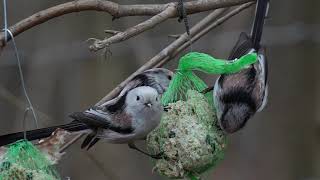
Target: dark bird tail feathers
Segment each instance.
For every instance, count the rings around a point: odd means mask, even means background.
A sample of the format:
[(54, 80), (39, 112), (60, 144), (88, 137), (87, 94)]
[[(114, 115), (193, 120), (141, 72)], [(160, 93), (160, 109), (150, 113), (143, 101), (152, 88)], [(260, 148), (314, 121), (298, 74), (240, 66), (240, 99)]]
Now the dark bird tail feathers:
[[(27, 131), (26, 132), (26, 139), (30, 141), (44, 138), (48, 137), (58, 128), (60, 128), (69, 131), (79, 131), (83, 130), (88, 129), (88, 126), (85, 124), (78, 121), (71, 121), (73, 122), (63, 125), (53, 126), (51, 127), (43, 128)], [(18, 133), (13, 133), (0, 136), (0, 146), (8, 145), (9, 144), (21, 139), (24, 139), (24, 132), (16, 132)]]

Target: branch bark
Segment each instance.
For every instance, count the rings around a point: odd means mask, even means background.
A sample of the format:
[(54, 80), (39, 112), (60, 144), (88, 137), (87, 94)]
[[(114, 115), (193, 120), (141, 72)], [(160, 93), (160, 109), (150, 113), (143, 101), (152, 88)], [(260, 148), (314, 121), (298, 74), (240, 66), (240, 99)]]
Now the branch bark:
[(163, 22), (174, 15), (177, 8), (173, 5), (175, 4), (170, 4), (166, 9), (158, 14), (147, 20), (133, 27), (131, 27), (123, 32), (118, 33), (115, 35), (109, 38), (104, 38), (106, 39), (102, 40), (95, 39), (94, 43), (90, 46), (90, 50), (96, 51), (106, 47), (110, 45), (111, 44), (119, 42), (126, 40), (143, 32), (154, 27), (159, 24)]
[[(203, 36), (205, 35), (211, 30), (220, 25), (235, 15), (239, 13), (243, 10), (249, 7), (254, 4), (253, 2), (249, 2), (249, 3), (244, 4), (227, 13), (227, 14), (218, 19), (211, 24), (209, 25), (205, 23), (204, 22), (205, 27), (204, 29), (199, 27), (197, 27), (201, 29), (200, 32), (191, 38), (191, 43), (192, 43), (198, 40)], [(184, 42), (180, 47), (174, 50), (171, 57), (169, 56), (166, 57), (160, 61), (159, 62), (156, 67), (154, 68), (163, 66), (166, 62), (175, 57), (181, 52), (190, 46), (190, 42)], [(187, 38), (187, 33), (185, 33), (181, 35), (178, 37), (184, 36), (184, 38)]]
[[(102, 0), (76, 0), (74, 1), (58, 5), (36, 13), (25, 19), (8, 28), (12, 33), (15, 36), (33, 27), (43, 23), (51, 19), (67, 14), (75, 12), (86, 11), (102, 11), (111, 14), (114, 18), (118, 18), (128, 16), (154, 16), (160, 13), (166, 9), (170, 3), (166, 4), (151, 4), (129, 5), (121, 5), (110, 1)], [(232, 6), (238, 5), (255, 0), (209, 0), (203, 1), (193, 0), (195, 1), (186, 2), (185, 7), (187, 14), (192, 14), (215, 9)], [(3, 31), (0, 35), (0, 51), (5, 45), (5, 36)], [(177, 17), (177, 13), (176, 11), (172, 17)]]
[[(162, 66), (173, 58), (190, 45), (189, 38), (186, 32), (177, 39), (165, 48), (155, 56), (148, 61), (135, 72), (128, 77), (127, 79), (122, 82), (114, 89), (97, 103), (96, 105), (99, 105), (106, 101), (107, 101), (117, 96), (123, 88), (133, 77), (142, 72), (148, 69)], [(220, 25), (227, 20), (255, 3), (250, 2), (242, 5), (228, 13), (224, 16), (218, 19), (217, 19), (222, 13), (226, 11), (226, 8), (216, 10), (203, 19), (193, 27), (190, 30), (191, 41), (192, 43), (196, 41), (206, 34), (211, 30), (216, 27)]]

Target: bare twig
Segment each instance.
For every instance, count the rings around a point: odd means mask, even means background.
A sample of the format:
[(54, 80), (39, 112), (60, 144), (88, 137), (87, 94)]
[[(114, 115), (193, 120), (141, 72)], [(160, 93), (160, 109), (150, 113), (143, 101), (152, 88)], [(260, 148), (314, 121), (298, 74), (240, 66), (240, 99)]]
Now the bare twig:
[[(188, 41), (188, 37), (187, 33), (183, 33), (180, 37), (165, 48), (141, 67), (135, 72), (131, 75), (125, 80), (121, 83), (106, 96), (100, 100), (97, 104), (98, 105), (117, 96), (123, 88), (133, 77), (142, 72), (148, 69), (152, 68), (156, 66), (164, 59), (166, 59), (165, 63), (166, 62), (170, 60), (172, 58), (173, 52), (186, 42)], [(225, 9), (218, 9), (211, 13), (201, 21), (191, 28), (190, 33), (191, 36), (193, 36), (203, 29), (225, 11)]]
[(83, 132), (77, 132), (75, 137), (74, 137), (69, 141), (68, 141), (64, 144), (63, 145), (60, 149), (59, 147), (59, 152), (62, 153), (69, 147), (73, 144), (84, 135), (86, 134)]
[(168, 6), (165, 10), (149, 19), (135, 26), (131, 27), (123, 32), (118, 33), (115, 35), (109, 38), (107, 38), (103, 40), (97, 40), (90, 46), (90, 50), (96, 51), (106, 47), (110, 45), (111, 44), (119, 42), (126, 40), (143, 32), (156, 26), (174, 15), (176, 11), (175, 5), (173, 3), (168, 5)]
[[(235, 9), (231, 11), (208, 26), (207, 26), (194, 36), (191, 38), (191, 42), (195, 42), (196, 41), (209, 32), (209, 31), (218, 26), (243, 10), (249, 7), (254, 4), (253, 2), (249, 2), (249, 3), (244, 4)], [(178, 48), (173, 52), (171, 58), (170, 56), (166, 57), (160, 61), (159, 62), (155, 67), (159, 67), (163, 66), (166, 62), (175, 57), (181, 52), (191, 45), (190, 44), (190, 43), (186, 41)], [(180, 36), (184, 36), (184, 38), (187, 38), (187, 33), (185, 33)]]
[(171, 34), (173, 35), (168, 35), (169, 38), (177, 39), (182, 35), (180, 34)]
[(108, 34), (115, 35), (119, 33), (121, 33), (121, 31), (111, 30), (104, 30), (104, 32)]
[[(52, 7), (34, 14), (10, 27), (9, 28), (13, 35), (15, 36), (33, 27), (43, 23), (51, 19), (67, 14), (75, 12), (86, 11), (101, 11), (106, 12), (112, 15), (113, 17), (118, 18), (126, 16), (154, 16), (162, 12), (167, 8), (168, 4), (151, 4), (129, 5), (121, 5), (110, 1), (102, 0), (74, 0), (76, 1), (69, 2)], [(193, 0), (195, 1), (186, 2), (185, 7), (187, 14), (191, 14), (210, 10), (238, 5), (249, 2), (254, 0), (209, 0), (203, 1)], [(5, 46), (4, 37), (3, 31), (0, 35), (0, 50)], [(176, 12), (172, 17), (178, 17)]]

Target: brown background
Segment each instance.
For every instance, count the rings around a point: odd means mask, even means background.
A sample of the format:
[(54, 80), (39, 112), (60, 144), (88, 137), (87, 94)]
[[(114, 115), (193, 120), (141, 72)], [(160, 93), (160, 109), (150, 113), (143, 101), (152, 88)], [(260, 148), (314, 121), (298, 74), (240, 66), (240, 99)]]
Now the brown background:
[[(225, 160), (214, 170), (207, 174), (208, 179), (239, 180), (309, 180), (320, 179), (320, 73), (319, 69), (320, 43), (320, 16), (318, 12), (320, 1), (314, 0), (273, 0), (270, 12), (270, 18), (266, 25), (263, 41), (267, 46), (270, 68), (270, 91), (269, 102), (265, 110), (254, 117), (243, 130), (231, 136)], [(172, 41), (167, 35), (184, 32), (184, 26), (173, 19), (139, 36), (111, 47), (112, 56), (105, 59), (102, 54), (89, 52), (85, 40), (90, 37), (104, 37), (103, 29), (123, 30), (147, 18), (145, 17), (126, 17), (113, 22), (108, 14), (99, 12), (80, 12), (59, 17), (27, 31), (15, 38), (23, 60), (23, 69), (26, 79), (27, 88), (35, 108), (46, 114), (50, 119), (40, 115), (40, 127), (60, 124), (71, 121), (66, 117), (70, 112), (83, 110), (97, 101), (113, 88), (117, 84)], [(85, 180), (162, 179), (166, 179), (152, 173), (152, 162), (146, 157), (131, 150), (125, 145), (112, 145), (101, 142), (88, 152), (80, 149), (80, 142), (69, 148), (64, 159), (58, 166), (61, 175), (76, 180)], [(23, 130), (22, 123), (24, 107), (21, 103), (24, 99), (21, 89), (13, 48), (9, 44), (0, 57), (0, 134)], [(250, 29), (254, 7), (243, 12), (211, 32), (192, 46), (194, 50), (208, 53), (220, 58), (226, 58), (239, 33)], [(8, 13), (10, 25), (38, 11), (67, 1), (59, 0), (35, 0), (31, 1), (12, 0), (8, 2)], [(122, 4), (170, 2), (161, 0), (121, 0)], [(190, 24), (193, 25), (207, 13), (190, 16)], [(28, 128), (34, 128), (31, 117), (28, 117)], [(167, 66), (174, 70), (176, 61)], [(209, 77), (207, 81), (213, 83), (213, 78)], [(17, 96), (18, 99), (12, 98), (11, 95)]]

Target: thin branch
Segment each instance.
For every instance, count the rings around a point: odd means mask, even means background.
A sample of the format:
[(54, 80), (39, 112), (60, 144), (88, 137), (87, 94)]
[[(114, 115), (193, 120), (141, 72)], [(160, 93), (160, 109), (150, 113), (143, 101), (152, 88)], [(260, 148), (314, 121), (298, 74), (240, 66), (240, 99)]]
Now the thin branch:
[(163, 22), (176, 14), (176, 10), (175, 6), (172, 2), (165, 10), (149, 19), (135, 26), (131, 27), (123, 32), (118, 33), (115, 35), (109, 38), (107, 38), (103, 40), (95, 40), (93, 44), (89, 47), (90, 49), (91, 50), (96, 51), (104, 48), (110, 45), (111, 44), (120, 42), (142, 33), (145, 31), (150, 29)]
[(74, 134), (77, 135), (71, 139), (64, 144), (63, 145), (60, 149), (59, 147), (59, 152), (62, 153), (73, 144), (84, 135), (86, 134), (83, 132), (78, 132)]
[[(125, 80), (121, 83), (106, 96), (100, 100), (97, 104), (98, 105), (117, 96), (123, 88), (133, 77), (142, 72), (148, 69), (155, 67), (160, 62), (164, 59), (168, 59), (165, 62), (169, 61), (172, 58), (173, 52), (186, 42), (188, 41), (188, 37), (187, 33), (185, 33), (182, 35), (177, 39), (165, 48), (155, 56), (147, 62), (135, 72), (131, 75)], [(225, 9), (218, 9), (211, 13), (193, 27), (191, 28), (190, 32), (190, 36), (193, 36), (199, 32), (203, 29), (225, 11)]]
[[(21, 33), (33, 27), (43, 23), (51, 19), (67, 14), (76, 12), (87, 11), (101, 11), (106, 12), (117, 18), (128, 16), (154, 16), (160, 13), (165, 10), (170, 3), (166, 4), (151, 4), (129, 5), (121, 5), (110, 1), (102, 0), (74, 0), (76, 1), (69, 2), (52, 7), (34, 14), (10, 27), (9, 29), (15, 37), (16, 36)], [(195, 1), (186, 2), (185, 7), (187, 14), (192, 14), (206, 11), (220, 8), (233, 6), (242, 4), (254, 0), (209, 0), (203, 1), (193, 0)], [(0, 35), (0, 49), (5, 46), (5, 37), (3, 31)], [(178, 17), (176, 12), (172, 17)]]
[(107, 34), (115, 35), (119, 33), (121, 33), (121, 31), (111, 30), (105, 30), (103, 31)]
[[(218, 19), (214, 22), (208, 26), (207, 26), (198, 33), (193, 37), (191, 39), (191, 43), (192, 43), (198, 40), (203, 36), (205, 35), (214, 28), (220, 25), (235, 15), (239, 13), (243, 10), (249, 7), (254, 4), (254, 2), (250, 2), (245, 4), (244, 4), (227, 13), (227, 14), (222, 17)], [(175, 57), (181, 52), (191, 45), (187, 41), (183, 44), (172, 53), (173, 54), (170, 58), (169, 56), (165, 58), (160, 61), (159, 62), (156, 67), (160, 67), (164, 65), (166, 62)], [(179, 36), (184, 36), (184, 38), (187, 38), (187, 33), (185, 33)]]
[[(142, 72), (148, 69), (156, 67), (160, 67), (162, 66), (177, 55), (182, 51), (187, 48), (190, 44), (187, 33), (184, 33), (176, 40), (169, 45), (146, 63), (135, 72), (128, 77), (127, 79), (122, 82), (114, 89), (97, 103), (98, 105), (117, 96), (123, 88), (133, 77)], [(214, 28), (220, 25), (227, 20), (255, 3), (250, 2), (242, 5), (228, 13), (224, 16), (215, 21), (214, 20), (226, 10), (225, 8), (216, 10), (210, 14), (198, 23), (193, 27), (192, 27), (190, 31), (191, 35), (191, 42), (195, 42)], [(211, 25), (207, 25), (211, 23)]]
[(180, 34), (171, 34), (173, 35), (168, 35), (169, 38), (177, 39), (182, 35)]

